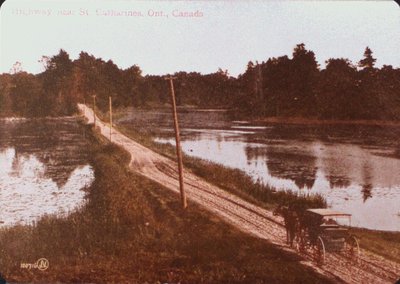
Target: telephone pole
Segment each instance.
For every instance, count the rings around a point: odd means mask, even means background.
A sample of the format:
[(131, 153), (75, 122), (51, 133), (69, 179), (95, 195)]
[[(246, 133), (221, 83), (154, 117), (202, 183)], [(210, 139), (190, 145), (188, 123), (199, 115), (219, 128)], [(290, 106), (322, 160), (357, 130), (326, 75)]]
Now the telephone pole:
[(110, 143), (112, 140), (112, 99), (110, 95), (109, 98), (109, 107), (110, 119), (109, 117), (110, 121)]
[(178, 165), (179, 176), (179, 180), (181, 199), (183, 209), (187, 209), (187, 202), (185, 193), (184, 189), (183, 174), (183, 166), (181, 150), (180, 141), (179, 128), (177, 115), (176, 102), (174, 90), (173, 80), (177, 78), (175, 77), (170, 76), (166, 78), (165, 79), (165, 80), (169, 80), (170, 84), (171, 96), (171, 101), (173, 116), (175, 132), (176, 145), (176, 149)]
[(93, 109), (94, 123), (94, 127), (96, 130), (96, 122), (95, 107), (96, 95), (91, 96), (93, 97)]

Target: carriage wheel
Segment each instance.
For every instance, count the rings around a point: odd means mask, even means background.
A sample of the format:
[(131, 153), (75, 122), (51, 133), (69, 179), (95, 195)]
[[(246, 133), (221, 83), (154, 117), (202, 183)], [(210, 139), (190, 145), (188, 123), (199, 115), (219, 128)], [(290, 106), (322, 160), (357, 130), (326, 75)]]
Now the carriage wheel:
[(360, 250), (359, 243), (356, 237), (352, 235), (350, 235), (346, 240), (346, 253), (349, 258), (353, 261), (358, 261), (360, 253)]
[(316, 263), (320, 265), (323, 265), (325, 261), (325, 245), (323, 239), (320, 237), (318, 237), (315, 245), (313, 248), (313, 258)]

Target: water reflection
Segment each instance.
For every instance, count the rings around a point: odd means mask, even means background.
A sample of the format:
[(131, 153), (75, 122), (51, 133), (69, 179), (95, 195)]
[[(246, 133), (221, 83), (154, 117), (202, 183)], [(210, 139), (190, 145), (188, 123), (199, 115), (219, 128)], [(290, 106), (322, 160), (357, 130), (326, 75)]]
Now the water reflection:
[[(326, 197), (329, 205), (336, 209), (342, 210), (353, 214), (353, 225), (363, 227), (375, 229), (400, 231), (400, 218), (396, 215), (400, 210), (400, 160), (389, 155), (376, 155), (377, 148), (382, 153), (390, 153), (390, 149), (376, 146), (370, 149), (352, 143), (324, 142), (317, 139), (288, 139), (284, 134), (257, 140), (251, 134), (247, 136), (235, 133), (229, 130), (196, 130), (191, 136), (188, 130), (184, 128), (182, 145), (183, 151), (189, 155), (213, 161), (234, 168), (238, 168), (246, 172), (254, 178), (280, 190), (288, 189), (305, 193), (319, 193)], [(174, 144), (173, 138), (157, 138), (157, 142)]]
[(373, 187), (372, 180), (372, 174), (371, 169), (367, 161), (366, 160), (362, 168), (362, 174), (363, 182), (361, 191), (363, 195), (363, 201), (365, 202), (367, 199), (372, 197), (372, 191)]
[[(185, 153), (189, 155), (210, 160), (231, 167), (241, 169), (254, 178), (281, 190), (287, 189), (307, 193), (321, 193), (327, 200), (329, 205), (336, 209), (345, 211), (353, 214), (353, 225), (375, 229), (400, 231), (400, 127), (385, 126), (343, 125), (303, 125), (254, 123), (247, 121), (233, 121), (223, 112), (210, 112), (191, 110), (178, 112), (181, 129), (182, 147)], [(120, 118), (118, 122), (137, 130), (158, 135), (156, 141), (174, 144), (172, 115), (167, 111), (130, 110), (126, 116)]]
[(81, 128), (74, 118), (65, 118), (61, 119), (43, 119), (10, 121), (2, 120), (0, 126), (0, 226), (11, 225), (17, 223), (30, 223), (45, 214), (54, 214), (63, 215), (75, 209), (83, 204), (85, 194), (82, 189), (86, 186), (90, 185), (94, 178), (94, 173), (88, 162), (88, 156), (87, 143), (83, 137)]
[(62, 186), (67, 182), (68, 178), (75, 169), (77, 165), (86, 164), (88, 159), (87, 142), (82, 135), (83, 130), (76, 122), (75, 118), (63, 118), (61, 119), (38, 119), (18, 121), (3, 121), (0, 124), (0, 151), (10, 147), (15, 148), (16, 154), (15, 167), (18, 167), (18, 157), (26, 155), (34, 154), (39, 161), (46, 165), (45, 172), (45, 176), (50, 178), (57, 183), (58, 186)]
[[(250, 143), (246, 148), (247, 152), (246, 152), (248, 159), (252, 159), (257, 160), (264, 159), (266, 162), (268, 170), (271, 176), (278, 177), (282, 179), (292, 179), (298, 188), (312, 188), (315, 181), (317, 168), (316, 167), (316, 158), (313, 154), (311, 145), (303, 145), (303, 147), (297, 146), (293, 148), (290, 152), (286, 150), (280, 145), (271, 145), (268, 147), (259, 147), (253, 148)], [(254, 152), (254, 149), (264, 149), (259, 151)], [(258, 152), (264, 152), (261, 156)], [(265, 180), (265, 184), (269, 182)]]
[(45, 214), (55, 214), (62, 215), (72, 211), (83, 204), (85, 192), (80, 189), (90, 185), (94, 178), (94, 173), (89, 165), (77, 167), (73, 170), (65, 183), (60, 187), (51, 179), (46, 177), (45, 172), (46, 166), (33, 155), (17, 155), (16, 150), (12, 148), (8, 148), (0, 152), (0, 161), (2, 161), (2, 165), (0, 169), (0, 199), (1, 217), (2, 225), (9, 225), (17, 223), (25, 224), (30, 223)]

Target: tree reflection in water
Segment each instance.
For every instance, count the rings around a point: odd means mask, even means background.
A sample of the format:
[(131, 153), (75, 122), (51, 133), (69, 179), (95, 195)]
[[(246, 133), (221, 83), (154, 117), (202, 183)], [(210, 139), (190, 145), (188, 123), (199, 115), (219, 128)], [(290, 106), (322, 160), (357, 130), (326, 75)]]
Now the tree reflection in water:
[(25, 120), (0, 123), (0, 206), (2, 210), (0, 218), (2, 225), (10, 225), (16, 223), (29, 223), (45, 214), (63, 214), (73, 210), (83, 202), (85, 193), (80, 189), (91, 184), (94, 178), (94, 174), (89, 164), (89, 156), (87, 143), (82, 134), (82, 129), (77, 123), (75, 118), (61, 118), (59, 119), (47, 119)]
[(78, 125), (75, 118), (55, 118), (53, 119), (37, 119), (9, 122), (0, 125), (0, 150), (9, 147), (14, 148), (16, 152), (15, 163), (15, 167), (19, 166), (19, 159), (33, 154), (40, 161), (45, 165), (45, 176), (50, 178), (56, 182), (59, 187), (63, 186), (67, 182), (68, 178), (78, 165), (88, 164), (88, 153), (87, 142), (82, 135), (83, 131), (82, 126)]

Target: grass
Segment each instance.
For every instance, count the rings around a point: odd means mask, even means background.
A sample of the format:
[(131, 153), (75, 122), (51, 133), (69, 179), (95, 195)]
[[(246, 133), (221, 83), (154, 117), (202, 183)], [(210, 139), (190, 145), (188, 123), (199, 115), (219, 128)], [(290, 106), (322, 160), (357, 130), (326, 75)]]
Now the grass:
[(400, 263), (400, 232), (393, 232), (377, 231), (365, 229), (357, 228), (351, 228), (351, 232), (359, 238), (360, 242), (360, 246), (363, 248), (382, 256), (386, 258), (394, 261)]
[[(252, 237), (233, 228), (199, 207), (192, 205), (185, 211), (181, 210), (179, 198), (174, 193), (151, 181), (128, 170), (129, 154), (115, 145), (105, 144), (100, 137), (94, 135), (87, 138), (92, 140), (92, 163), (95, 173), (95, 182), (87, 189), (87, 205), (65, 218), (50, 216), (44, 217), (33, 226), (17, 226), (0, 230), (0, 271), (8, 282), (65, 283), (196, 283), (330, 283), (327, 279), (299, 263), (300, 257), (282, 251), (266, 241)], [(42, 257), (48, 258), (50, 265), (49, 269), (42, 271), (35, 269), (20, 269), (21, 262), (31, 263)]]

